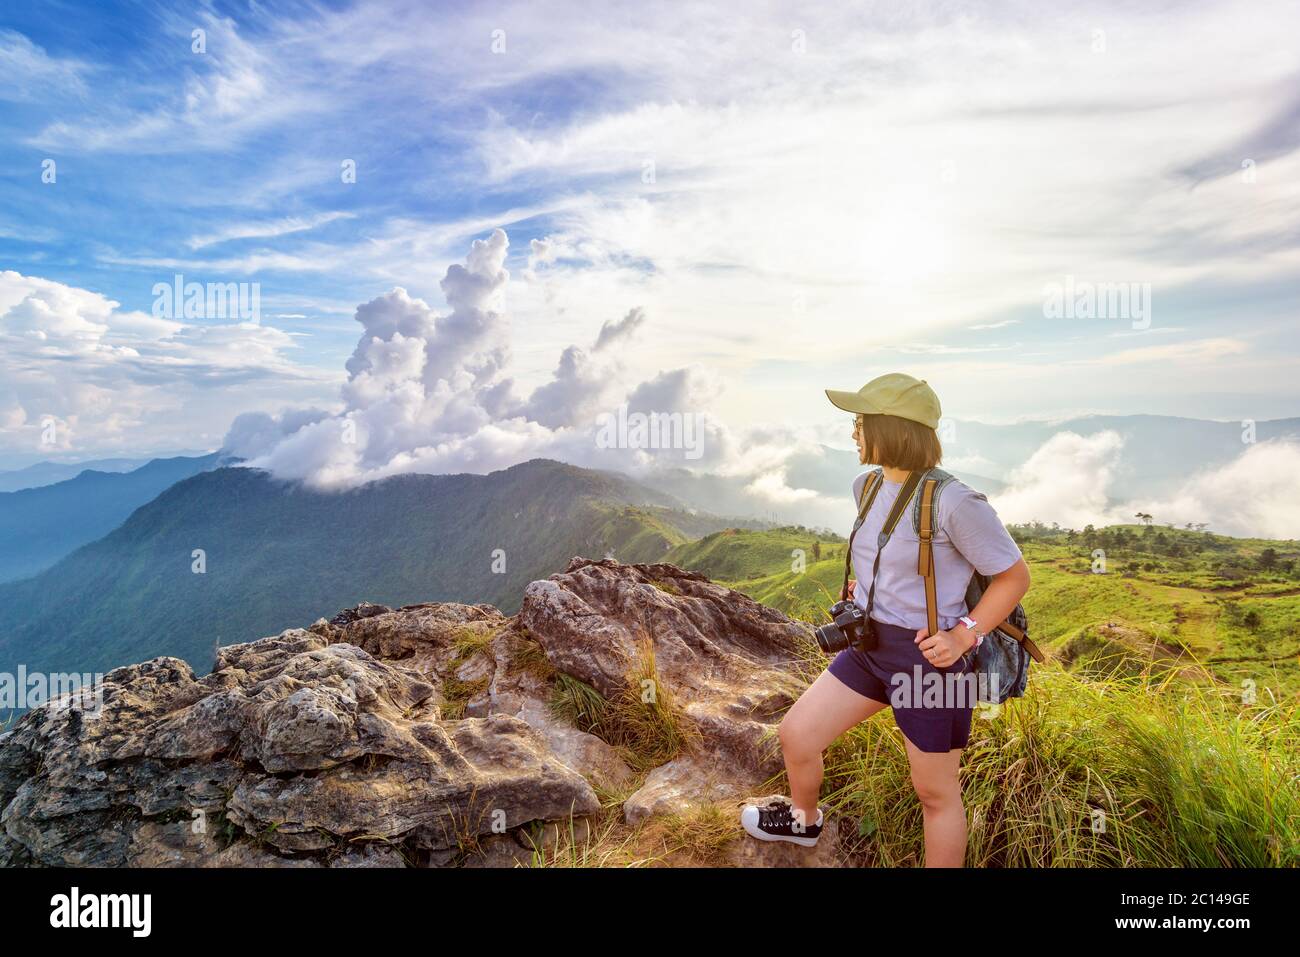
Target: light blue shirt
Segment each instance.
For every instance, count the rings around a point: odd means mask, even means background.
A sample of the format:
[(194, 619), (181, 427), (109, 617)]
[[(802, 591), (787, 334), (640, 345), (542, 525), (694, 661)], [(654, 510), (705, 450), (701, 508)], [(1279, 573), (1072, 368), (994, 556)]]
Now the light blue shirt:
[[(949, 630), (969, 611), (964, 599), (973, 571), (992, 576), (1006, 570), (1023, 556), (985, 495), (954, 479), (944, 487), (938, 501), (938, 526), (932, 540), (939, 628)], [(914, 630), (927, 627), (924, 578), (917, 573), (919, 537), (912, 524), (912, 510), (921, 491), (919, 486), (882, 553), (872, 613), (874, 619)], [(902, 485), (884, 479), (867, 516), (853, 540), (854, 601), (865, 610), (879, 533)], [(868, 469), (853, 480), (854, 517), (856, 511)], [(995, 622), (979, 622), (987, 629)]]

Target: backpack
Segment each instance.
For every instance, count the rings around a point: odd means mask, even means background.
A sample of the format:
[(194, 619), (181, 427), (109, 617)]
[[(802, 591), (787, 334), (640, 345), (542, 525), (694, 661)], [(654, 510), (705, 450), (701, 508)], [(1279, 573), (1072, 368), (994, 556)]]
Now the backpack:
[[(1021, 604), (1017, 604), (1006, 619), (988, 632), (978, 647), (963, 654), (970, 657), (972, 674), (977, 675), (978, 701), (999, 704), (1012, 697), (1022, 697), (1025, 691), (1031, 659), (1044, 662), (1045, 656), (1030, 639), (1028, 618)], [(913, 527), (918, 536), (918, 573), (924, 577), (927, 612), (927, 630), (931, 635), (938, 630), (935, 564), (931, 542), (938, 523), (938, 503), (941, 491), (957, 479), (940, 468), (932, 468), (923, 473), (912, 473), (899, 491), (899, 498), (911, 497), (919, 484), (921, 494), (915, 497), (912, 513)], [(863, 486), (858, 519), (860, 525), (883, 481), (883, 469), (878, 468), (869, 473)], [(968, 611), (977, 604), (988, 586), (990, 577), (975, 571), (968, 584), (965, 599)], [(843, 594), (847, 595), (847, 576)]]

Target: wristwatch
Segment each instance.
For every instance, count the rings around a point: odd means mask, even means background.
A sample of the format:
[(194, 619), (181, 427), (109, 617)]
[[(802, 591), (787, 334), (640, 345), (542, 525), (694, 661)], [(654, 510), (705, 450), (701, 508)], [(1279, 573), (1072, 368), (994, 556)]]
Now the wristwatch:
[(960, 616), (959, 621), (970, 629), (975, 634), (976, 638), (974, 645), (969, 650), (977, 649), (982, 643), (986, 632), (980, 630), (977, 622), (972, 618), (968, 616)]

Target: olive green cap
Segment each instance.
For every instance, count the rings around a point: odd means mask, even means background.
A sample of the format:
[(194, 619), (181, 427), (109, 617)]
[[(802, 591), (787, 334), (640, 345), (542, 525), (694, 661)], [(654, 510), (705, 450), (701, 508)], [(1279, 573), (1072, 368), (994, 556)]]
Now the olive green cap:
[(942, 413), (938, 396), (925, 381), (903, 373), (888, 373), (871, 380), (856, 392), (826, 389), (827, 396), (834, 405), (846, 411), (856, 413), (892, 415), (920, 423), (937, 430)]

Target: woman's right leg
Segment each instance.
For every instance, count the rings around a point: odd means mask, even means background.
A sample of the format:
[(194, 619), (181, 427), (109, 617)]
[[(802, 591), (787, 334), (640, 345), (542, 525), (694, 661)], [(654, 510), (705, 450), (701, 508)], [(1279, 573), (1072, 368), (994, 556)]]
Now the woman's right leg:
[(788, 710), (780, 725), (779, 734), (790, 785), (793, 810), (803, 812), (805, 822), (816, 823), (819, 793), (823, 778), (822, 752), (843, 732), (888, 706), (886, 702), (874, 700), (851, 689), (826, 669)]

